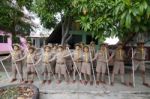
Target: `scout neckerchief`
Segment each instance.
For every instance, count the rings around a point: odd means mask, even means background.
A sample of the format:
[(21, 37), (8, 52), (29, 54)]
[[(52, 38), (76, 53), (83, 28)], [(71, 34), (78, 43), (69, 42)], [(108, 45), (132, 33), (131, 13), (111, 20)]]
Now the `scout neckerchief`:
[(85, 58), (86, 60), (84, 61), (88, 62), (88, 52), (85, 52)]
[(107, 57), (107, 48), (105, 46), (104, 55), (104, 56), (107, 61), (106, 57), (107, 59), (106, 55)]
[[(13, 59), (15, 60), (17, 52), (19, 52), (19, 50), (14, 50), (12, 53), (12, 57), (15, 57)], [(18, 57), (18, 56), (17, 55), (17, 57)]]
[(32, 61), (34, 63), (33, 59), (32, 55), (33, 57), (34, 52), (30, 53), (29, 52), (29, 57)]
[(77, 62), (79, 58), (79, 50), (77, 50)]
[(121, 59), (122, 56), (122, 49), (119, 49), (119, 53)]
[(102, 48), (100, 51), (100, 55), (101, 53), (103, 58), (105, 53), (105, 52)]
[(142, 57), (143, 59), (144, 53), (144, 48), (142, 46), (141, 51)]
[(92, 57), (94, 57), (95, 51), (95, 49), (92, 45), (91, 48)]
[(46, 51), (44, 56), (46, 63), (48, 59), (49, 52)]

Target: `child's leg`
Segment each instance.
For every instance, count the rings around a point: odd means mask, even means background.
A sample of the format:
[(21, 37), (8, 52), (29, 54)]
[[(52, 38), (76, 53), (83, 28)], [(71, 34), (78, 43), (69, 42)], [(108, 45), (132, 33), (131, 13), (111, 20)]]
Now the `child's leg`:
[(90, 81), (90, 85), (93, 85), (93, 82), (92, 75), (89, 75)]
[(101, 80), (103, 82), (105, 82), (105, 73), (102, 73)]
[(100, 73), (97, 72), (97, 76), (96, 80), (99, 81), (100, 77)]
[(29, 66), (28, 65), (25, 73), (25, 79), (24, 83), (28, 83), (29, 77), (28, 79), (29, 75), (30, 73), (31, 75), (31, 70)]
[(12, 78), (11, 82), (17, 81), (16, 80), (16, 76), (17, 72), (16, 69), (15, 64), (12, 64)]
[(84, 80), (87, 81), (87, 76), (84, 72)]
[(73, 75), (73, 79), (75, 82), (76, 78), (76, 70), (74, 68)]

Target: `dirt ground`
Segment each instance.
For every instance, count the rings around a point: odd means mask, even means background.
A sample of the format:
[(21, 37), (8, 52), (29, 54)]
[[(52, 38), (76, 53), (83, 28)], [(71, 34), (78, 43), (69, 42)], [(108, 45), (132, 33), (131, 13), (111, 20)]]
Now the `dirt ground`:
[[(139, 71), (135, 73), (136, 84), (135, 88), (125, 86), (121, 84), (120, 83), (120, 76), (117, 76), (116, 79), (115, 85), (113, 86), (108, 85), (108, 83), (106, 84), (101, 84), (98, 86), (95, 85), (91, 86), (89, 84), (85, 86), (86, 85), (81, 84), (78, 82), (74, 84), (73, 83), (69, 83), (69, 84), (63, 81), (61, 84), (57, 84), (55, 78), (50, 85), (47, 84), (43, 85), (41, 84), (41, 80), (40, 82), (37, 77), (35, 80), (34, 85), (38, 87), (40, 91), (40, 99), (134, 99), (132, 98), (141, 99), (150, 99), (150, 88), (148, 88), (142, 85), (142, 81), (140, 76), (140, 72)], [(2, 69), (2, 65), (0, 65), (0, 86), (2, 86), (19, 83), (18, 81), (13, 83), (9, 83), (11, 82), (8, 80), (3, 68)], [(11, 62), (8, 60), (4, 62), (4, 64), (9, 73), (10, 77), (11, 75)], [(148, 69), (147, 68), (146, 77), (148, 82), (150, 83), (150, 70)], [(41, 70), (41, 66), (39, 63), (38, 70), (39, 71)], [(126, 75), (125, 79), (127, 79), (129, 75), (127, 74)], [(42, 77), (40, 74), (40, 78), (42, 79)], [(128, 73), (128, 71), (126, 72)]]

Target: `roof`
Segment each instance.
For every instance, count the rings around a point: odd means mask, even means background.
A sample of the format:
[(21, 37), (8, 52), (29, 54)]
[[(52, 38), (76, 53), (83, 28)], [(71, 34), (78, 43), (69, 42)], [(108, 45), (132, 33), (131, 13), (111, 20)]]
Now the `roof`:
[(61, 21), (55, 28), (54, 30), (49, 36), (47, 40), (48, 43), (61, 43), (62, 33), (62, 28)]

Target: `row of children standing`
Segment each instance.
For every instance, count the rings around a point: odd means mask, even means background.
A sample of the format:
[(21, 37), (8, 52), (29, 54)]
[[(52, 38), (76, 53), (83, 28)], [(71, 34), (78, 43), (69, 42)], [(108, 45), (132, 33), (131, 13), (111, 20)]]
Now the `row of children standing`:
[[(132, 73), (134, 72), (131, 72), (131, 76), (128, 82), (126, 82), (124, 78), (125, 74), (125, 68), (124, 64), (125, 58), (127, 55), (123, 48), (123, 45), (120, 41), (117, 45), (117, 47), (115, 50), (112, 54), (109, 53), (109, 49), (107, 44), (106, 43), (102, 43), (99, 50), (96, 53), (95, 45), (94, 41), (93, 43), (92, 41), (90, 45), (84, 45), (83, 43), (79, 43), (75, 44), (75, 50), (71, 51), (69, 48), (69, 45), (64, 46), (60, 45), (56, 45), (49, 44), (43, 47), (44, 51), (41, 55), (42, 57), (41, 61), (43, 70), (42, 71), (43, 79), (42, 84), (46, 83), (50, 84), (53, 76), (56, 80), (57, 78), (57, 83), (61, 83), (62, 79), (61, 79), (62, 74), (64, 77), (66, 82), (69, 83), (70, 79), (74, 84), (77, 80), (84, 84), (90, 83), (92, 86), (95, 79), (97, 86), (101, 83), (107, 83), (106, 80), (106, 71), (109, 70), (108, 66), (107, 66), (110, 60), (114, 61), (112, 74), (111, 75), (111, 85), (114, 85), (115, 77), (118, 73), (120, 74), (121, 78), (121, 84), (130, 86), (129, 85), (133, 86)], [(34, 78), (37, 74), (36, 68), (37, 68), (35, 64), (38, 60), (38, 56), (36, 52), (36, 48), (32, 46), (31, 42), (28, 42), (27, 47), (28, 45), (27, 49), (24, 50), (24, 54), (22, 54), (22, 52), (20, 48), (20, 45), (16, 44), (13, 45), (13, 50), (10, 56), (12, 56), (12, 70), (13, 76), (11, 82), (17, 81), (16, 76), (18, 72), (20, 75), (21, 81), (24, 83), (33, 83), (34, 79)], [(146, 52), (144, 48), (144, 42), (137, 42), (137, 47), (134, 51), (134, 57), (133, 55), (132, 59), (134, 62), (134, 70), (135, 72), (139, 66), (139, 68), (142, 74), (143, 85), (148, 86), (149, 88), (150, 85), (146, 82), (145, 75), (145, 62), (144, 64)], [(21, 60), (25, 60), (26, 64), (26, 68), (25, 77), (23, 77), (23, 72), (21, 64)], [(94, 80), (94, 76), (96, 76), (95, 78)]]

